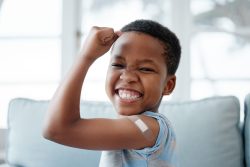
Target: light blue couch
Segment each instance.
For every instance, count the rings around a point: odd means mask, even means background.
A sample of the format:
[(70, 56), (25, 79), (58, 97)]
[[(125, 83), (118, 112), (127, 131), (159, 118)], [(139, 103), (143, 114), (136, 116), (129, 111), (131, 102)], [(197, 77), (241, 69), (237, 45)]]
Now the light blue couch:
[[(250, 94), (246, 96), (244, 109), (245, 113), (244, 123), (240, 123), (240, 105), (238, 99), (232, 96), (217, 97), (213, 97), (196, 101), (177, 103), (173, 103), (163, 102), (160, 108), (160, 112), (166, 115), (172, 123), (176, 132), (180, 165), (182, 167), (250, 167), (250, 147), (249, 143), (250, 129)], [(48, 105), (48, 101), (37, 101), (29, 99), (18, 98), (10, 101), (8, 116), (8, 133), (7, 160), (8, 164), (3, 165), (6, 167), (88, 167), (94, 167), (98, 166), (101, 153), (100, 151), (92, 151), (73, 148), (57, 144), (47, 140), (42, 137), (42, 126), (44, 115)], [(94, 117), (114, 117), (115, 114), (110, 104), (103, 102), (81, 102), (81, 115), (89, 118)]]

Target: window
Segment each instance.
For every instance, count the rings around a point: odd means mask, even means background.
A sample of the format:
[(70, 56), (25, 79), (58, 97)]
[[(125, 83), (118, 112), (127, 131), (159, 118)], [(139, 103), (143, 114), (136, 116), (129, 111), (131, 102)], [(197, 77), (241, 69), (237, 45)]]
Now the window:
[(0, 127), (6, 127), (7, 110), (9, 101), (14, 98), (19, 97), (24, 97), (38, 99), (48, 99), (51, 97), (60, 78), (60, 48), (61, 36), (60, 38), (61, 30), (61, 4), (60, 0), (52, 0), (54, 1), (46, 0), (41, 1), (39, 0), (7, 0), (3, 2), (0, 17), (0, 96)]
[(244, 96), (250, 91), (250, 76), (249, 69), (250, 55), (249, 57), (250, 49), (250, 24), (249, 19), (250, 9), (249, 11), (250, 1), (244, 0), (239, 1), (237, 0), (191, 0), (191, 11), (193, 15), (193, 29), (191, 41), (191, 75), (192, 79), (191, 88), (191, 97), (194, 99), (216, 95), (234, 95), (238, 97), (243, 101)]

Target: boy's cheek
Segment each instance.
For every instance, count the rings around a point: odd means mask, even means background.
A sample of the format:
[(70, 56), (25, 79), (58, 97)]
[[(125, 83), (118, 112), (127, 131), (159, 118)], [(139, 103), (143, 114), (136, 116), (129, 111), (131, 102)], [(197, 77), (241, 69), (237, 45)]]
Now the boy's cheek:
[(110, 98), (113, 91), (114, 88), (115, 90), (115, 80), (113, 79), (113, 75), (111, 71), (108, 71), (107, 75), (106, 76), (105, 87), (106, 93), (108, 96)]

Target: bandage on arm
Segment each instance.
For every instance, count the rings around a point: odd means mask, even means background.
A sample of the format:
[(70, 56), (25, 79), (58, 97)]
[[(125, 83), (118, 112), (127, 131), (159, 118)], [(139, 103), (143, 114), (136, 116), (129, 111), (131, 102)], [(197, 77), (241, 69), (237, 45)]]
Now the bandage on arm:
[(140, 130), (140, 131), (146, 139), (150, 141), (154, 140), (153, 136), (152, 131), (142, 119), (139, 119), (141, 118), (135, 115), (133, 116), (126, 117)]

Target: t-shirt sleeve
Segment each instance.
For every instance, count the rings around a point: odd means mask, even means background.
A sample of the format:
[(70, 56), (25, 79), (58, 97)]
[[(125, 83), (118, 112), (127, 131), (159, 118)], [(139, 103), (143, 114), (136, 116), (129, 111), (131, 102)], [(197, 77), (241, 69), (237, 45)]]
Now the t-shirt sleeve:
[(139, 150), (133, 150), (138, 154), (139, 154), (144, 157), (148, 157), (157, 151), (158, 151), (159, 155), (163, 150), (163, 149), (165, 145), (167, 141), (168, 143), (168, 135), (171, 128), (164, 115), (158, 113), (150, 112), (146, 112), (143, 114), (154, 118), (155, 118), (159, 124), (159, 132), (155, 143), (154, 146), (151, 147), (147, 147)]

